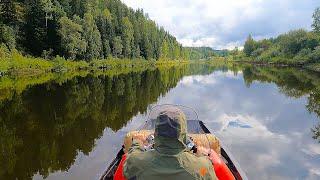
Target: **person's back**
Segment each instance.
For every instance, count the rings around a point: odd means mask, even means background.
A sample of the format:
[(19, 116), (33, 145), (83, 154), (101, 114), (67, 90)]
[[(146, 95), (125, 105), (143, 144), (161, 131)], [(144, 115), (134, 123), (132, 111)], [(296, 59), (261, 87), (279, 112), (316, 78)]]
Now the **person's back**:
[(185, 116), (179, 109), (174, 108), (172, 109), (167, 109), (162, 112), (157, 119), (155, 131), (155, 144), (154, 150), (146, 151), (140, 149), (139, 143), (135, 142), (129, 152), (124, 167), (124, 175), (129, 180), (134, 179), (141, 180), (139, 179), (148, 180), (148, 179), (155, 180), (161, 179), (172, 180), (176, 180), (181, 179), (185, 180), (202, 179), (217, 179), (211, 161), (204, 157), (198, 157), (192, 153), (186, 150), (186, 132), (187, 130)]

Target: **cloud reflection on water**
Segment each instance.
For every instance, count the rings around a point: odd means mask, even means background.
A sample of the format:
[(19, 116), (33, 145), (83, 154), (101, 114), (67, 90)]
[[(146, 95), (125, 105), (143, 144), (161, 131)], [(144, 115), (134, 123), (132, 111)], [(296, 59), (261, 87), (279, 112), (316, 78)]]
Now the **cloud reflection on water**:
[[(212, 131), (214, 131), (237, 160), (250, 179), (320, 179), (320, 145), (313, 140), (310, 129), (317, 121), (315, 116), (308, 113), (305, 107), (306, 102), (306, 98), (293, 99), (280, 93), (278, 87), (274, 84), (269, 84), (254, 82), (249, 88), (245, 85), (241, 72), (236, 75), (232, 71), (224, 72), (219, 71), (205, 76), (192, 76), (184, 77), (180, 82), (177, 87), (171, 90), (163, 97), (159, 97), (158, 104), (172, 103), (173, 104), (181, 104), (193, 107), (198, 111), (200, 117)], [(100, 174), (110, 160), (111, 161), (120, 145), (125, 132), (138, 127), (143, 123), (144, 115), (138, 115), (132, 119), (127, 126), (116, 132), (106, 129), (103, 136), (96, 141), (96, 146), (87, 158), (78, 155), (76, 162), (69, 170), (69, 172), (57, 172), (50, 175), (47, 179), (59, 179), (59, 177), (64, 177), (69, 179), (98, 178)], [(87, 163), (93, 165), (93, 167), (87, 167)], [(68, 177), (67, 174), (72, 174), (72, 177)]]
[[(173, 103), (182, 104), (194, 107), (199, 111), (200, 118), (215, 132), (238, 160), (241, 166), (250, 179), (316, 179), (320, 178), (319, 172), (320, 166), (319, 144), (315, 144), (314, 140), (311, 137), (310, 127), (314, 125), (317, 120), (315, 116), (308, 113), (305, 107), (306, 102), (306, 98), (292, 99), (280, 93), (276, 85), (272, 84), (265, 84), (257, 82), (253, 83), (250, 88), (245, 86), (241, 73), (235, 76), (231, 71), (225, 73), (221, 72), (217, 72), (207, 76), (195, 76), (185, 77), (177, 87), (165, 97), (161, 99), (159, 103)], [(236, 125), (231, 127), (230, 123)]]

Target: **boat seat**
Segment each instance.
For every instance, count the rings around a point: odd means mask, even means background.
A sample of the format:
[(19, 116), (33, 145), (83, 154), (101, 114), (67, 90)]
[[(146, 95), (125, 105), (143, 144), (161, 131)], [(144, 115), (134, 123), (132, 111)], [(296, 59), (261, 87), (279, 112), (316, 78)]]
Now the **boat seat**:
[[(206, 152), (210, 150), (214, 150), (218, 155), (221, 155), (221, 148), (220, 143), (216, 136), (215, 136), (212, 134), (188, 134), (188, 136), (192, 138), (198, 149), (199, 150), (201, 150), (201, 152)], [(125, 138), (124, 139), (124, 149), (125, 153), (127, 153), (132, 144), (132, 140), (135, 139), (139, 141), (137, 142), (141, 142), (144, 143), (139, 145), (142, 145), (147, 143), (146, 140), (148, 136), (154, 133), (152, 130), (141, 130), (139, 131), (132, 131), (126, 134)]]

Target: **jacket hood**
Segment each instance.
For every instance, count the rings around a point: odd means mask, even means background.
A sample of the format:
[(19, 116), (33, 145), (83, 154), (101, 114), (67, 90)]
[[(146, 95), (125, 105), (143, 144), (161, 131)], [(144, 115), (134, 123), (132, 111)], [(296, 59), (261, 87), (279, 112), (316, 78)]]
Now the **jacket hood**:
[(185, 150), (186, 150), (187, 128), (186, 118), (184, 114), (179, 108), (175, 107), (171, 107), (169, 108), (163, 109), (159, 114), (156, 121), (155, 128), (155, 150), (159, 152), (161, 154), (172, 155), (177, 154)]

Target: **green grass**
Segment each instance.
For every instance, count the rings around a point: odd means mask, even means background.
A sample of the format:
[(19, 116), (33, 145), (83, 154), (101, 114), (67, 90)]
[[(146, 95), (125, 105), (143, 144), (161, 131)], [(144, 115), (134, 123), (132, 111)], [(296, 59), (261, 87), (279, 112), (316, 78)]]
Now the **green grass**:
[(4, 75), (3, 74), (19, 76), (31, 76), (44, 73), (53, 72), (58, 73), (62, 73), (72, 71), (86, 70), (93, 71), (101, 70), (124, 69), (128, 70), (137, 68), (138, 69), (150, 67), (168, 66), (169, 67), (177, 65), (189, 63), (189, 61), (177, 60), (162, 60), (154, 61), (156, 60), (134, 59), (122, 59), (112, 58), (97, 60), (93, 60), (89, 62), (83, 61), (75, 61), (67, 60), (62, 57), (58, 56), (51, 60), (47, 60), (42, 58), (36, 58), (27, 56), (23, 56), (22, 54), (15, 50), (11, 52), (4, 47), (0, 45), (0, 74)]

